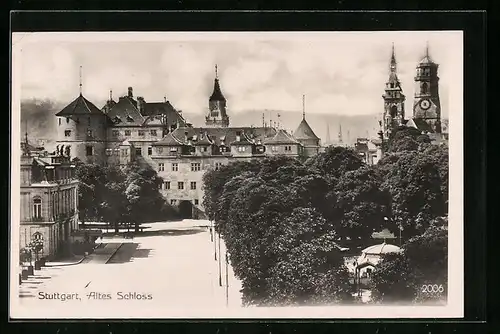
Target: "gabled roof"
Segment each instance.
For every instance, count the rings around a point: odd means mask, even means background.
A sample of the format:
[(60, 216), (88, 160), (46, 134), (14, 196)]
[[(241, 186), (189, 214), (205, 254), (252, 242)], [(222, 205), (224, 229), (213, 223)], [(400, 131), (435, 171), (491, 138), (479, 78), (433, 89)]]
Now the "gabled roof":
[(213, 144), (213, 141), (211, 139), (209, 134), (207, 133), (202, 133), (196, 136), (196, 141), (193, 141), (193, 144), (202, 146), (211, 145)]
[(102, 111), (91, 102), (84, 97), (81, 93), (76, 99), (69, 104), (56, 114), (56, 116), (61, 116), (82, 115), (104, 115)]
[(186, 121), (182, 115), (171, 105), (169, 101), (164, 102), (148, 102), (144, 103), (141, 113), (145, 118), (145, 123), (148, 123), (149, 121), (159, 117), (166, 117), (166, 121), (170, 124), (176, 123), (180, 123), (181, 125), (185, 125)]
[(432, 128), (424, 119), (417, 118), (413, 118), (407, 122), (407, 126), (416, 128), (417, 129), (423, 132), (428, 133), (433, 133), (435, 132)]
[(109, 110), (107, 114), (113, 123), (114, 126), (132, 126), (143, 125), (145, 118), (141, 114), (135, 105), (133, 99), (126, 96), (124, 97), (120, 97), (119, 101)]
[(176, 137), (173, 132), (170, 132), (164, 136), (162, 139), (153, 144), (153, 146), (181, 146), (185, 144), (185, 143)]
[[(237, 133), (240, 132), (240, 142), (246, 145), (254, 143), (256, 144), (265, 142), (266, 138), (272, 138), (276, 133), (275, 129), (267, 127), (237, 127), (217, 128), (185, 127), (179, 127), (172, 134), (177, 138), (193, 138), (194, 135), (199, 136), (200, 132), (209, 136), (212, 143), (218, 146), (224, 145), (228, 146), (236, 142)], [(193, 144), (197, 142), (192, 140)]]
[(283, 130), (279, 130), (274, 137), (270, 138), (265, 141), (265, 144), (298, 144), (297, 140), (293, 138), (287, 133)]
[(314, 132), (305, 119), (304, 117), (301, 122), (293, 134), (294, 138), (299, 139), (297, 140), (306, 139), (314, 139), (319, 140), (319, 137), (316, 136)]
[(214, 87), (213, 92), (209, 99), (209, 101), (226, 101), (226, 100), (221, 91), (219, 80), (217, 77), (214, 81)]

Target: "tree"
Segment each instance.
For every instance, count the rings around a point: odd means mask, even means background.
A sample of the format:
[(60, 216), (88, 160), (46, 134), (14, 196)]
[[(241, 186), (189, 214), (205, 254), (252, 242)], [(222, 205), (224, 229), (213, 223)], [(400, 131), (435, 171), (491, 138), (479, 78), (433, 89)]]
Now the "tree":
[(331, 146), (326, 149), (326, 151), (318, 154), (308, 159), (305, 163), (306, 167), (316, 170), (320, 175), (324, 175), (329, 179), (337, 179), (346, 172), (355, 170), (359, 168), (364, 164), (360, 157), (351, 149), (343, 147)]
[(100, 205), (103, 200), (103, 196), (105, 192), (106, 176), (106, 170), (102, 167), (96, 164), (86, 164), (76, 160), (76, 166), (75, 175), (80, 183), (78, 197), (79, 195), (78, 207), (80, 219), (84, 222), (91, 219), (100, 219), (101, 217), (99, 210)]
[(387, 147), (387, 152), (394, 152), (415, 151), (419, 150), (419, 148), (428, 146), (431, 141), (428, 135), (422, 134), (419, 130), (412, 127), (405, 127), (403, 126), (396, 129), (390, 135)]
[(337, 197), (336, 210), (336, 217), (339, 221), (336, 229), (340, 236), (345, 238), (349, 237), (354, 240), (361, 239), (365, 240), (369, 238), (374, 231), (379, 231), (386, 226), (385, 217), (390, 215), (390, 195), (388, 191), (381, 189), (382, 181), (377, 174), (374, 168), (366, 166), (356, 170), (347, 172), (340, 178), (334, 189)]
[(159, 191), (159, 187), (163, 180), (158, 176), (156, 171), (146, 164), (142, 165), (133, 163), (125, 170), (126, 178), (125, 195), (128, 202), (127, 207), (128, 218), (134, 225), (137, 232), (141, 223), (158, 219), (159, 215), (162, 210), (165, 201)]
[(101, 215), (104, 220), (114, 227), (116, 233), (119, 232), (120, 225), (126, 222), (127, 218), (127, 213), (126, 209), (127, 205), (127, 199), (125, 195), (125, 181), (126, 177), (124, 172), (119, 167), (108, 167), (106, 170), (107, 180), (102, 197), (102, 202), (100, 203)]
[[(372, 297), (375, 302), (388, 302), (392, 301), (403, 302), (418, 302), (442, 300), (446, 294), (448, 275), (448, 230), (446, 217), (438, 217), (431, 222), (429, 227), (424, 233), (409, 240), (403, 246), (403, 254), (386, 254), (372, 275)], [(443, 289), (436, 291), (421, 288), (429, 283)]]

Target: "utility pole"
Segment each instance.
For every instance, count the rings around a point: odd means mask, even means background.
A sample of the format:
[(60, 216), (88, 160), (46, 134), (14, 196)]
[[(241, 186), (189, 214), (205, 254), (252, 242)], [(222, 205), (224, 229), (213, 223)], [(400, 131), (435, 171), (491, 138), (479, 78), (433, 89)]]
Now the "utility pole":
[[(215, 237), (214, 240), (214, 260), (217, 261), (217, 241)], [(216, 233), (215, 229), (214, 228), (214, 233)]]

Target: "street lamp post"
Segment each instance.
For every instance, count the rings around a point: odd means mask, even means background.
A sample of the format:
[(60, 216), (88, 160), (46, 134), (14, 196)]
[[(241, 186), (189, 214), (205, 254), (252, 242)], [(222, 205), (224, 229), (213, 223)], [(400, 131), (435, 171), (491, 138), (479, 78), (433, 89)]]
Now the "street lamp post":
[[(214, 238), (214, 258), (216, 262), (217, 260), (217, 240), (218, 239)], [(215, 231), (214, 229), (214, 233), (216, 233)]]
[(221, 264), (221, 251), (220, 246), (221, 248), (220, 232), (218, 235), (218, 249), (219, 257), (218, 261), (219, 269), (219, 286), (222, 286), (222, 281)]
[(213, 242), (213, 221), (211, 221), (210, 230), (211, 243), (212, 242)]

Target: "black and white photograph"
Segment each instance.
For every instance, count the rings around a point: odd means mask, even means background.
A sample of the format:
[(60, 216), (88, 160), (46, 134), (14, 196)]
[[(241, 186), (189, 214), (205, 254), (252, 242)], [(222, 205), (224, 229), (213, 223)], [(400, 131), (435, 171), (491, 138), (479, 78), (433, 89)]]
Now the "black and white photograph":
[(253, 318), (454, 318), (463, 316), (463, 35), (462, 31), (209, 32), (130, 32), (36, 32), (12, 34), (12, 112), (10, 315), (14, 319)]

